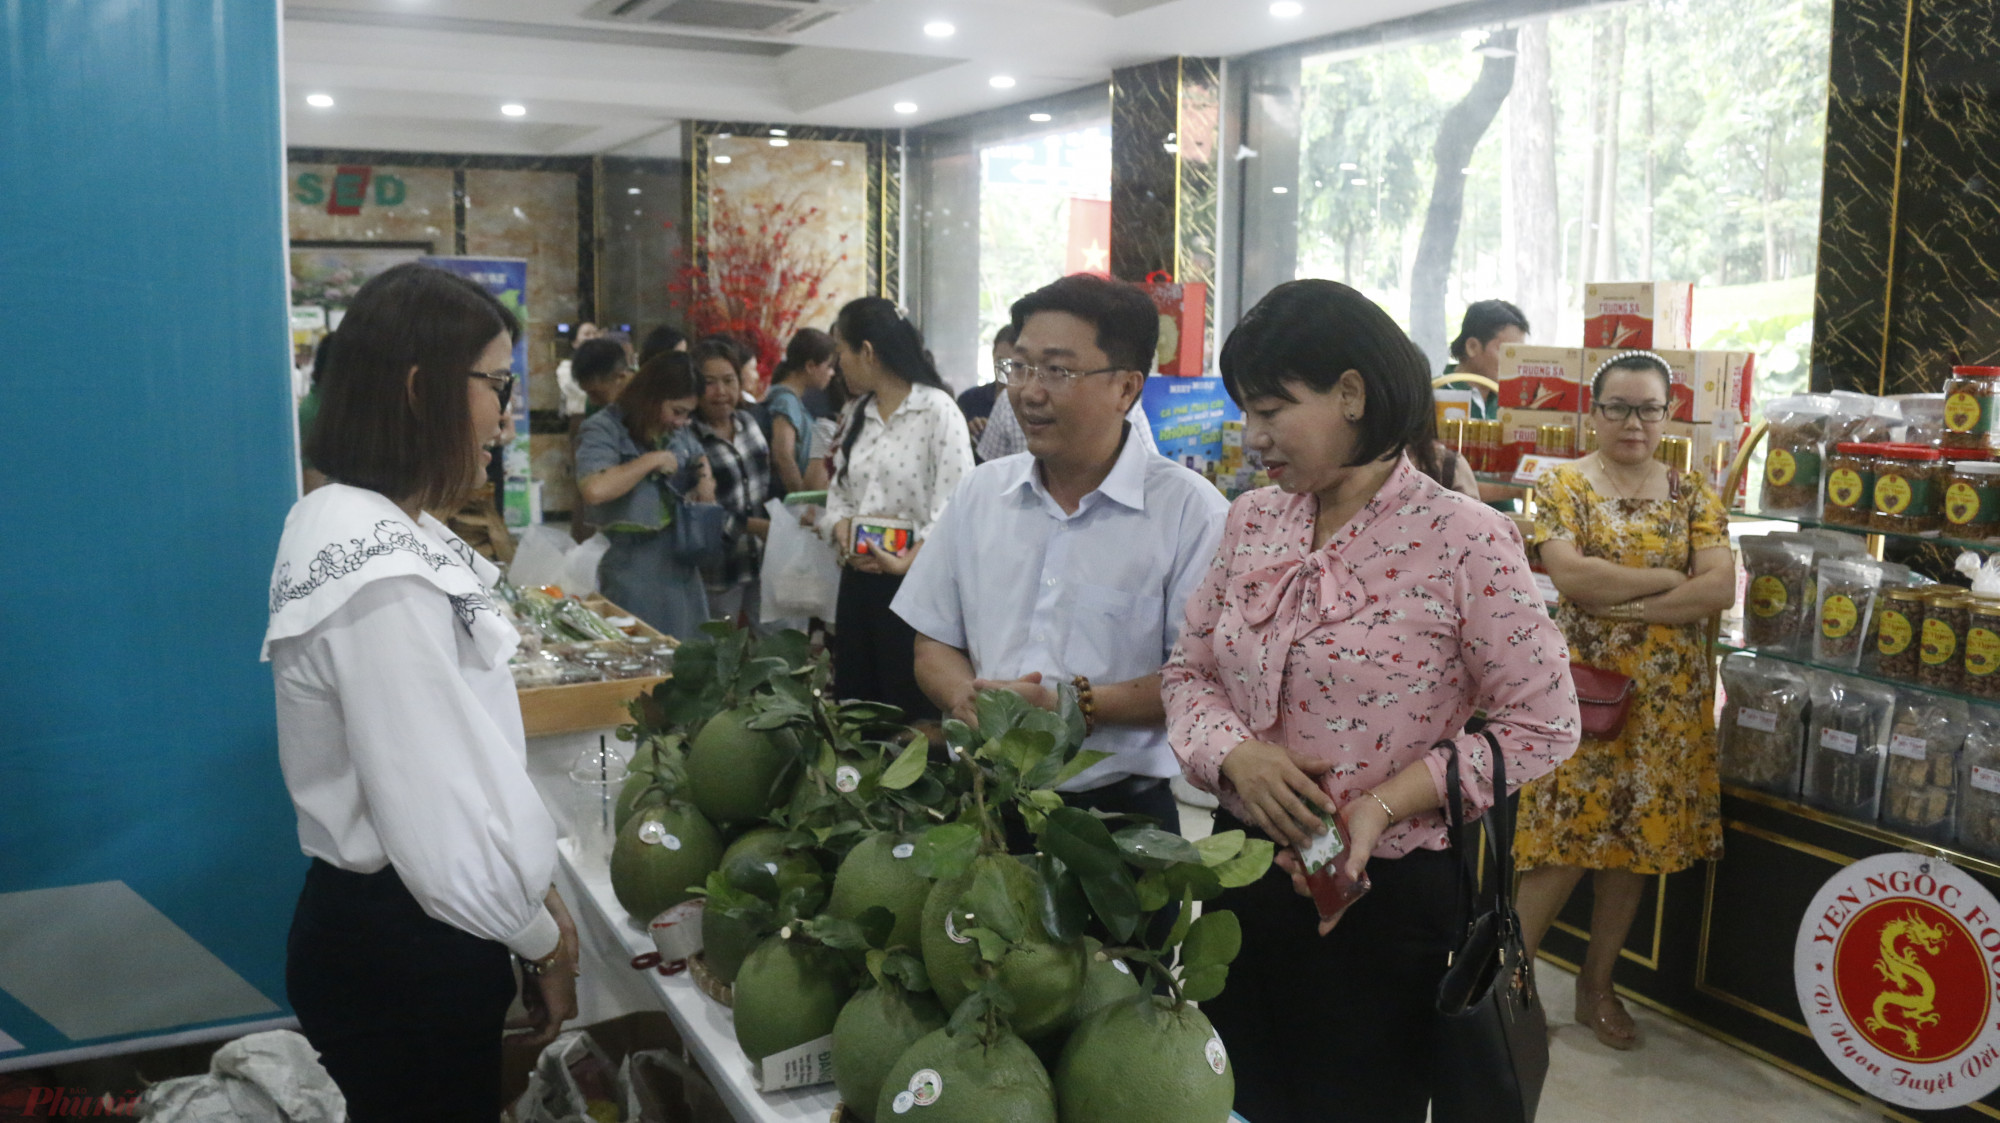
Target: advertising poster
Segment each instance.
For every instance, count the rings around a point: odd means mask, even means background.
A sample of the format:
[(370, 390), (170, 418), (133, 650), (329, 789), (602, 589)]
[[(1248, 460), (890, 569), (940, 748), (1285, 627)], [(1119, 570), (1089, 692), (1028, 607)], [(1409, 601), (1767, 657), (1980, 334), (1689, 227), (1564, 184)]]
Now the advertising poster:
[(1147, 379), (1141, 402), (1161, 454), (1198, 472), (1223, 459), (1224, 422), (1242, 419), (1241, 412), (1229, 397), (1220, 378), (1197, 378), (1157, 376)]
[(512, 398), (510, 424), (503, 455), (504, 480), (500, 502), (507, 526), (517, 533), (533, 523), (534, 515), (531, 493), (531, 463), (528, 406), (526, 327), (527, 317), (525, 299), (527, 264), (526, 259), (449, 256), (425, 256), (420, 259), (426, 264), (446, 269), (482, 285), (521, 320), (523, 331), (515, 343), (512, 369), (517, 379)]

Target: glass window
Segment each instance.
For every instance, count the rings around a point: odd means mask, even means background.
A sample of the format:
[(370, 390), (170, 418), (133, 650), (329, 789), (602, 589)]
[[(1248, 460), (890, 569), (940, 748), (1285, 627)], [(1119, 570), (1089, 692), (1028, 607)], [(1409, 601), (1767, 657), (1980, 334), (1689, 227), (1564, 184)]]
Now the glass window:
[[(1830, 33), (1830, 0), (1643, 0), (1637, 3), (1522, 22), (1506, 30), (1447, 30), (1386, 45), (1357, 39), (1251, 60), (1243, 84), (1245, 161), (1240, 173), (1244, 254), (1239, 310), (1288, 277), (1326, 277), (1352, 284), (1392, 313), (1440, 368), (1467, 303), (1496, 296), (1520, 305), (1533, 325), (1532, 342), (1581, 344), (1583, 286), (1592, 281), (1693, 280), (1694, 346), (1757, 351), (1760, 393), (1772, 395), (1805, 385), (1811, 334)], [(1296, 248), (1260, 234), (1295, 216)]]

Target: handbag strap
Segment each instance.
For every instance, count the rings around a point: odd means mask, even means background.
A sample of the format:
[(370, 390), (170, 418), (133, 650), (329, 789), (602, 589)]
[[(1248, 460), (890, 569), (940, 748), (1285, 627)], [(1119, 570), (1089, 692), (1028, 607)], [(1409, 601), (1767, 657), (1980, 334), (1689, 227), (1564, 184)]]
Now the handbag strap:
[[(1489, 745), (1494, 803), (1484, 817), (1487, 847), (1493, 855), (1496, 868), (1495, 907), (1502, 918), (1514, 916), (1512, 843), (1514, 834), (1513, 810), (1508, 801), (1504, 754), (1496, 737), (1489, 727), (1479, 732)], [(1469, 924), (1473, 914), (1477, 857), (1464, 846), (1463, 835), (1466, 824), (1456, 742), (1450, 739), (1440, 742), (1451, 753), (1445, 770), (1447, 793), (1446, 821), (1448, 842), (1459, 857), (1460, 898)]]

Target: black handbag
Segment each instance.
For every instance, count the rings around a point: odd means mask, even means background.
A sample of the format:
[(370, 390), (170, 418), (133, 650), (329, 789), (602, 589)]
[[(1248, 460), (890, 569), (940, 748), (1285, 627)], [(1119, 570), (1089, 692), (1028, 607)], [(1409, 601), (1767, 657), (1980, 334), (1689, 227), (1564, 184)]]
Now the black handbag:
[(1513, 900), (1513, 812), (1508, 803), (1504, 759), (1498, 741), (1490, 731), (1482, 731), (1491, 751), (1495, 804), (1485, 816), (1485, 840), (1496, 861), (1493, 908), (1474, 917), (1477, 850), (1464, 846), (1465, 820), (1455, 743), (1447, 768), (1447, 825), (1451, 844), (1459, 859), (1460, 897), (1469, 920), (1464, 939), (1439, 985), (1433, 1061), (1431, 1119), (1438, 1123), (1533, 1123), (1549, 1063), (1547, 1025)]

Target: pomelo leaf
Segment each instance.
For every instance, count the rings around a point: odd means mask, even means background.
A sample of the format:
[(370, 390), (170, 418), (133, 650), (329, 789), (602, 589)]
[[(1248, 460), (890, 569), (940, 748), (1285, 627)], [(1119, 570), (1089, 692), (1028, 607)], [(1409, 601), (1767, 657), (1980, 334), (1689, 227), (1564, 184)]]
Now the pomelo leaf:
[(1034, 770), (1054, 752), (1056, 738), (1045, 732), (1015, 729), (988, 747), (993, 758), (1010, 766), (1018, 776), (1024, 777)]
[(1037, 857), (1038, 871), (1041, 875), (1039, 898), (1043, 927), (1055, 942), (1068, 942), (1080, 935), (1088, 918), (1089, 904), (1080, 882), (1061, 860), (1051, 855), (1043, 854)]
[(1078, 751), (1045, 786), (1050, 787), (1058, 787), (1072, 779), (1097, 763), (1110, 758), (1111, 754), (1095, 750), (1086, 750)]
[(1193, 918), (1192, 899), (1190, 895), (1184, 894), (1177, 908), (1176, 920), (1162, 946), (1166, 949), (1172, 949), (1182, 944), (1190, 927)]
[(999, 867), (991, 861), (982, 865), (971, 884), (959, 900), (961, 907), (975, 915), (980, 925), (991, 930), (1008, 943), (1019, 942), (1026, 932), (1027, 920), (1020, 905), (1015, 902)]
[(1150, 913), (1164, 907), (1170, 898), (1170, 893), (1164, 872), (1154, 870), (1147, 872), (1138, 879), (1136, 886), (1140, 911)]
[(960, 934), (972, 939), (978, 946), (981, 958), (987, 962), (996, 964), (1005, 957), (1009, 949), (1009, 941), (991, 929), (982, 926), (962, 930)]
[(1204, 865), (1214, 867), (1234, 858), (1242, 851), (1247, 836), (1243, 830), (1233, 830), (1208, 836), (1193, 843), (1200, 855)]
[(1182, 963), (1189, 972), (1212, 966), (1225, 966), (1233, 962), (1241, 949), (1242, 935), (1240, 922), (1232, 912), (1224, 910), (1205, 913), (1190, 926), (1181, 947)]
[(788, 629), (768, 636), (758, 642), (754, 650), (756, 657), (778, 659), (791, 667), (804, 667), (812, 662), (809, 637), (794, 629)]
[(907, 951), (898, 950), (883, 953), (881, 971), (883, 975), (893, 980), (907, 991), (920, 993), (932, 991), (930, 979), (921, 959)]
[(1107, 873), (1080, 875), (1080, 881), (1093, 909), (1116, 940), (1122, 942), (1130, 939), (1138, 927), (1139, 911), (1136, 885), (1129, 872), (1120, 864)]
[(1225, 990), (1228, 973), (1228, 966), (1216, 965), (1187, 971), (1181, 979), (1182, 999), (1194, 1002), (1208, 1001), (1219, 996)]
[(933, 827), (926, 831), (917, 842), (913, 858), (920, 873), (935, 880), (943, 880), (960, 875), (970, 868), (979, 851), (980, 837), (978, 829), (968, 823), (951, 823)]
[(1198, 901), (1207, 901), (1219, 895), (1223, 888), (1215, 871), (1199, 864), (1180, 863), (1171, 866), (1163, 872), (1170, 896), (1187, 895)]
[(942, 726), (949, 745), (963, 748), (972, 744), (977, 740), (977, 734), (971, 726), (960, 720), (954, 718), (943, 721)]
[(1237, 856), (1213, 868), (1221, 885), (1225, 888), (1237, 888), (1251, 884), (1263, 877), (1271, 865), (1275, 852), (1275, 845), (1270, 839), (1247, 839)]
[(880, 775), (879, 787), (889, 790), (901, 790), (907, 788), (923, 777), (928, 755), (929, 745), (928, 739), (919, 734)]
[(1119, 831), (1112, 838), (1130, 861), (1146, 869), (1164, 869), (1176, 863), (1200, 864), (1201, 856), (1196, 847), (1184, 837), (1151, 827), (1134, 827)]

